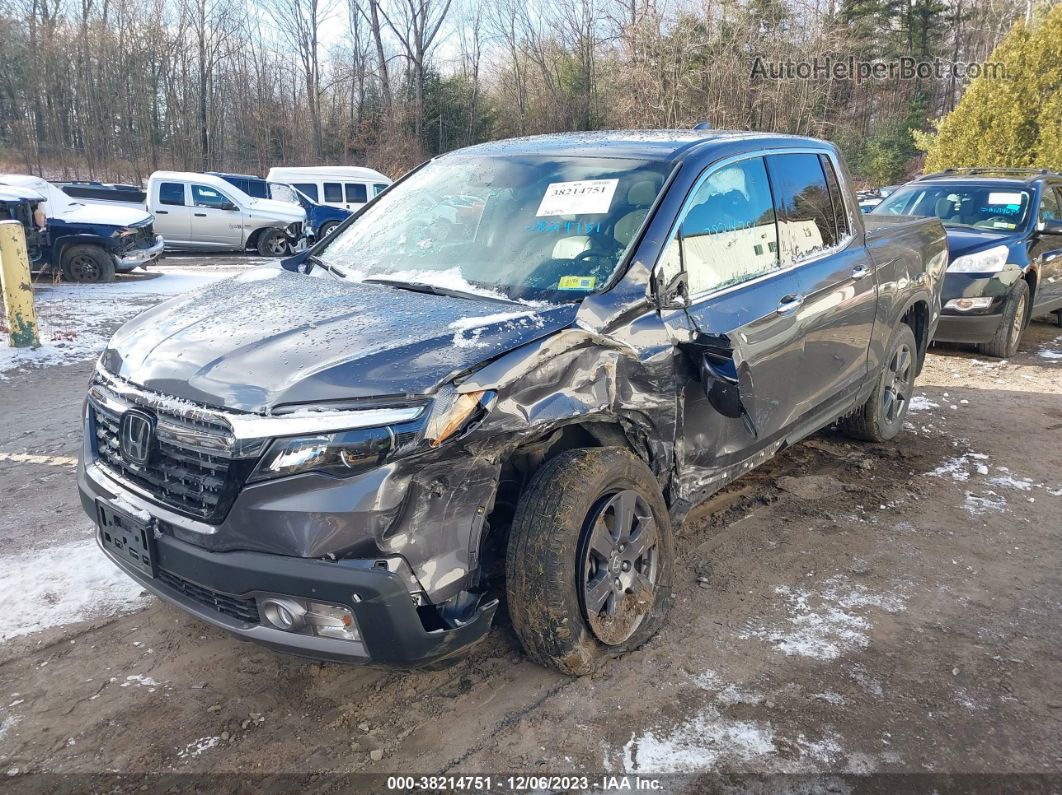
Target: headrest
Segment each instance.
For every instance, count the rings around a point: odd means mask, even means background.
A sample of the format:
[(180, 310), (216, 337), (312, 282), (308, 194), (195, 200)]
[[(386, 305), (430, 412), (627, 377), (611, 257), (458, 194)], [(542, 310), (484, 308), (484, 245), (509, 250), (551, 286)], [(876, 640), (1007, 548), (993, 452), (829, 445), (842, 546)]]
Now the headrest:
[(946, 198), (941, 198), (936, 201), (934, 210), (935, 214), (938, 218), (947, 218), (951, 216), (954, 211), (954, 203), (950, 200)]
[(655, 200), (656, 196), (659, 191), (660, 183), (656, 181), (647, 179), (638, 181), (632, 184), (627, 193), (627, 200), (628, 204), (637, 206), (648, 207)]

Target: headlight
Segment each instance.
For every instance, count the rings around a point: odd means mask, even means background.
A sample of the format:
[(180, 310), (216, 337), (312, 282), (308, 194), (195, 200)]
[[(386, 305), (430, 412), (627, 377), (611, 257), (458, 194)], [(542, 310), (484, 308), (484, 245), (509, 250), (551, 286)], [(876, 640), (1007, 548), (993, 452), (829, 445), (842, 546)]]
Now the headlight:
[(975, 273), (993, 273), (1001, 271), (1007, 263), (1009, 255), (1009, 248), (1003, 244), (983, 251), (958, 257), (948, 266), (948, 272)]
[(449, 438), (468, 427), (471, 423), (486, 414), (492, 406), (496, 393), (488, 390), (461, 394), (456, 393), (442, 394), (438, 397), (425, 431), (425, 437), (433, 447), (437, 447)]
[(353, 475), (379, 466), (387, 455), (395, 449), (396, 440), (394, 431), (387, 426), (349, 430), (336, 433), (275, 439), (250, 476), (247, 482), (253, 482), (307, 472), (313, 472), (342, 477)]

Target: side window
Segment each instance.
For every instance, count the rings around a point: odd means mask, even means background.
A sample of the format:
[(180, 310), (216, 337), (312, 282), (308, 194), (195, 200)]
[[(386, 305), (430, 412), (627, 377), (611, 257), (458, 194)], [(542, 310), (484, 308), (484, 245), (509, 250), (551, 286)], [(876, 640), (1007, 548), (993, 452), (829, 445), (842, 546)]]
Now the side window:
[(159, 184), (159, 203), (163, 205), (180, 206), (185, 206), (185, 185), (182, 183), (174, 183), (164, 182)]
[(680, 264), (687, 272), (689, 291), (691, 295), (740, 283), (779, 269), (777, 227), (770, 186), (763, 158), (757, 157), (722, 167), (708, 174), (699, 184), (685, 206), (677, 233), (667, 245), (664, 255), (666, 271), (674, 271)]
[(378, 195), (384, 191), (390, 185), (381, 183), (373, 183), (374, 196)]
[(363, 204), (367, 202), (367, 192), (366, 185), (362, 183), (344, 183), (346, 202), (351, 203), (358, 203)]
[(230, 200), (226, 196), (216, 189), (211, 187), (193, 184), (192, 189), (193, 206), (200, 207), (215, 208), (219, 209), (226, 205), (231, 204)]
[(344, 201), (343, 197), (342, 186), (340, 183), (323, 183), (324, 202), (329, 202), (340, 203)]
[(318, 185), (314, 183), (293, 183), (293, 187), (294, 187), (314, 201), (319, 201)]
[(245, 180), (246, 185), (236, 185), (242, 190), (249, 195), (256, 198), (269, 198), (269, 187), (268, 183), (261, 182), (257, 180)]
[(1049, 220), (1057, 220), (1062, 219), (1062, 213), (1060, 213), (1059, 202), (1056, 192), (1049, 186), (1045, 186), (1043, 190), (1041, 201), (1038, 213), (1038, 222)]
[(782, 252), (782, 262), (788, 265), (810, 257), (838, 243), (831, 201), (824, 174), (816, 154), (795, 154), (769, 155), (767, 159), (772, 184), (774, 188)]
[(834, 223), (838, 240), (843, 240), (849, 235), (849, 221), (843, 194), (840, 185), (839, 180), (829, 157), (825, 155), (819, 155), (820, 163), (825, 175), (833, 211)]

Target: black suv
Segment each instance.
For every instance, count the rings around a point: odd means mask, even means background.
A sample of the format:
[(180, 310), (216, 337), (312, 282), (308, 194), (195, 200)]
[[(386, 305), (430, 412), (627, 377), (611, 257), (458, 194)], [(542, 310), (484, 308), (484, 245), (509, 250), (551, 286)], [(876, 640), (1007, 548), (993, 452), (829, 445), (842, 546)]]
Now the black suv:
[(1044, 170), (979, 168), (952, 170), (926, 175), (900, 188), (872, 211), (876, 217), (902, 214), (940, 218), (947, 232), (950, 261), (944, 287), (942, 317), (934, 340), (946, 342), (977, 343), (982, 354), (1003, 358), (1016, 354), (1023, 330), (1034, 315), (1055, 312), (1062, 323), (1062, 175)]
[(937, 318), (946, 254), (943, 228), (936, 219), (863, 220), (835, 147), (812, 139), (765, 134), (669, 131), (570, 134), (497, 142), (448, 153), (411, 172), (309, 252), (157, 306), (120, 329), (101, 358), (86, 405), (86, 440), (78, 477), (83, 506), (98, 523), (102, 549), (146, 588), (238, 636), (297, 654), (354, 662), (423, 665), (461, 653), (488, 632), (503, 593), (516, 632), (533, 659), (571, 674), (586, 673), (598, 659), (637, 647), (660, 626), (671, 603), (675, 550), (672, 528), (691, 506), (789, 445), (834, 421), (858, 438), (882, 441), (898, 434)]

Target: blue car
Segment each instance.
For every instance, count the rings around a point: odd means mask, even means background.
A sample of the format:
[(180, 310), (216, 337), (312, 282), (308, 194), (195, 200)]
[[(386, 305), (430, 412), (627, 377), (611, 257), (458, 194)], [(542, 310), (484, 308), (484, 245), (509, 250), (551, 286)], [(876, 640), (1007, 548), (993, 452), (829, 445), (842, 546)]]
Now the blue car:
[(227, 181), (252, 197), (288, 201), (300, 204), (306, 212), (306, 231), (307, 237), (319, 240), (327, 236), (345, 220), (352, 215), (351, 211), (318, 203), (300, 191), (288, 185), (268, 181), (257, 176), (216, 172), (208, 172)]

